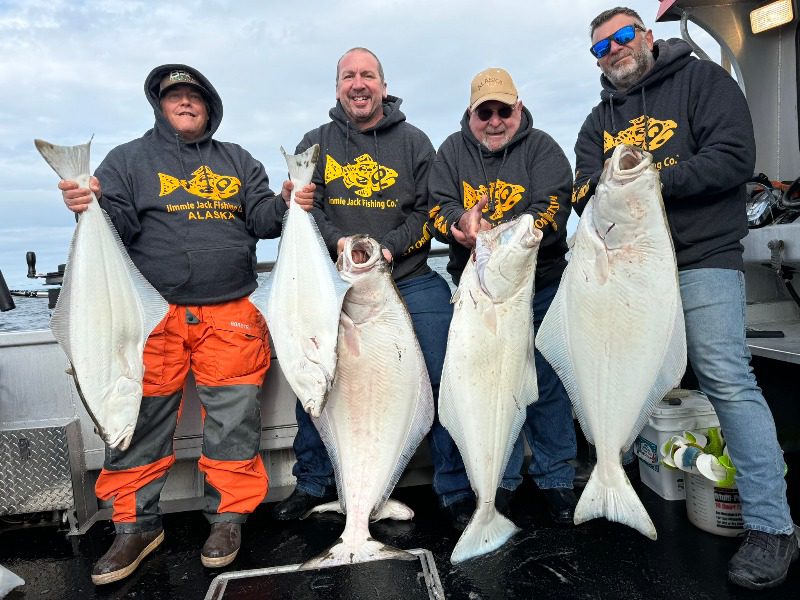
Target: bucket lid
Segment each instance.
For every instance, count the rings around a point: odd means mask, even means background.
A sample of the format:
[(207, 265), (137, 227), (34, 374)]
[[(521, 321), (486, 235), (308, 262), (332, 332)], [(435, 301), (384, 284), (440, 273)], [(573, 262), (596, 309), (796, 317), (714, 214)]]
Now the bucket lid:
[(666, 398), (661, 400), (656, 406), (652, 414), (655, 417), (663, 417), (676, 418), (686, 416), (693, 416), (705, 414), (715, 414), (714, 408), (705, 395), (699, 391), (691, 390), (687, 396), (676, 398)]

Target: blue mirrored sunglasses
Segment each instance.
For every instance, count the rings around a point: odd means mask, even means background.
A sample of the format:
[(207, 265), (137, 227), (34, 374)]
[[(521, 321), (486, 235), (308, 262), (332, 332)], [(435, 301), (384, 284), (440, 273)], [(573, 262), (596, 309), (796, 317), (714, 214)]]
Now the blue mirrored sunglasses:
[(637, 24), (629, 24), (619, 29), (611, 35), (597, 42), (591, 46), (590, 51), (598, 60), (608, 54), (611, 48), (611, 42), (612, 40), (619, 45), (625, 45), (629, 43), (634, 39), (637, 29), (641, 31), (647, 30)]

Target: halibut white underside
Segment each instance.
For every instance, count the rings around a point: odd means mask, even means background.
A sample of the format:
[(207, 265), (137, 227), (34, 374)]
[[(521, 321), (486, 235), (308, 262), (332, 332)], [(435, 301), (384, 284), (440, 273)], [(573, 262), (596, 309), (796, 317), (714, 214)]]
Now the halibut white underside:
[(633, 527), (648, 537), (656, 540), (656, 529), (621, 467), (621, 453), (629, 447), (661, 398), (680, 381), (686, 366), (685, 330), (675, 256), (661, 197), (659, 177), (649, 154), (633, 147), (618, 146), (607, 164), (593, 198), (589, 201), (578, 225), (568, 265), (555, 298), (539, 330), (536, 345), (562, 379), (587, 440), (596, 446), (597, 463), (575, 509), (575, 524), (601, 516)]
[(456, 563), (497, 549), (518, 531), (518, 527), (495, 509), (495, 494), (526, 417), (527, 406), (537, 400), (538, 392), (534, 358), (534, 339), (532, 305), (537, 254), (542, 234), (534, 225), (532, 215), (527, 214), (478, 235), (474, 261), (469, 259), (453, 298), (454, 312), (450, 327), (439, 395), (439, 418), (458, 446), (477, 500), (476, 510), (453, 550), (451, 562)]
[[(55, 338), (69, 359), (80, 396), (102, 439), (112, 448), (126, 450), (133, 436), (143, 393), (143, 347), (152, 330), (167, 313), (168, 303), (141, 274), (131, 260), (110, 219), (94, 197), (88, 209), (80, 214), (71, 242), (61, 290), (50, 323)], [(36, 139), (35, 145), (44, 158), (61, 178), (78, 182), (81, 187), (89, 186), (89, 143), (72, 147), (58, 146)]]
[[(320, 419), (315, 421), (333, 464), (341, 508), (346, 514), (345, 529), (337, 543), (321, 555), (305, 563), (304, 567), (320, 567), (388, 558), (415, 559), (411, 554), (382, 544), (370, 537), (369, 522), (386, 516), (411, 518), (413, 511), (388, 498), (417, 447), (430, 428), (434, 414), (432, 391), (425, 363), (409, 315), (392, 279), (378, 242), (364, 236), (348, 237), (340, 262), (342, 277), (353, 284), (344, 301), (339, 330), (339, 357), (335, 381)], [(355, 263), (353, 253), (366, 255), (366, 262)]]
[(332, 385), (336, 369), (338, 328), (342, 302), (349, 285), (339, 276), (312, 215), (301, 208), (294, 201), (295, 191), (310, 183), (319, 154), (319, 146), (315, 144), (300, 155), (289, 155), (281, 148), (289, 169), (290, 179), (295, 186), (284, 221), (277, 259), (272, 270), (270, 291), (264, 312), (282, 372), (306, 411), (313, 416), (319, 416)]

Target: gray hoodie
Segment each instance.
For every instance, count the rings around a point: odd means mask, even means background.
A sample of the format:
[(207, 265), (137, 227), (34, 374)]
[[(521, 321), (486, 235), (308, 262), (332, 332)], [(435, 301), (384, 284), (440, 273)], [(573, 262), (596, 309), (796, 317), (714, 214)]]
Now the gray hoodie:
[[(211, 139), (222, 119), (222, 102), (214, 87), (199, 71), (185, 65), (169, 64), (152, 69), (145, 82), (145, 94), (154, 111), (156, 125), (141, 137), (114, 148), (95, 171), (102, 188), (101, 205), (110, 216), (134, 263), (155, 288), (171, 303), (183, 305), (203, 305), (219, 303), (247, 296), (257, 287), (255, 268), (257, 239), (278, 237), (286, 207), (285, 202), (271, 191), (264, 167), (239, 145)], [(168, 72), (179, 69), (191, 72), (208, 92), (209, 123), (205, 135), (195, 142), (185, 143), (161, 112), (158, 85)]]
[(490, 151), (476, 139), (469, 126), (469, 112), (464, 113), (461, 123), (461, 130), (449, 136), (440, 147), (429, 178), (431, 214), (437, 239), (450, 244), (450, 260), (447, 268), (456, 285), (472, 251), (454, 241), (449, 229), (484, 193), (492, 198), (494, 206), (486, 208), (482, 217), (494, 226), (511, 220), (523, 213), (533, 214), (536, 226), (544, 233), (538, 253), (535, 285), (538, 290), (559, 280), (566, 265), (566, 224), (571, 210), (570, 199), (572, 184), (571, 168), (565, 155), (553, 138), (543, 131), (533, 128), (531, 114), (524, 106), (520, 126), (510, 141), (498, 150)]
[(638, 145), (650, 151), (660, 174), (665, 210), (670, 227), (679, 269), (710, 268), (743, 269), (741, 238), (747, 234), (745, 182), (753, 175), (756, 150), (751, 119), (745, 98), (735, 81), (718, 64), (691, 56), (691, 48), (683, 39), (657, 40), (654, 47), (655, 65), (628, 90), (619, 92), (603, 74), (601, 100), (584, 122), (575, 145), (576, 173), (572, 200), (578, 213), (582, 213), (598, 182), (605, 161), (620, 142)]
[(316, 188), (313, 214), (332, 257), (336, 257), (336, 246), (339, 238), (355, 234), (369, 234), (393, 254), (393, 278), (397, 281), (431, 272), (426, 262), (431, 238), (427, 215), (427, 179), (434, 152), (431, 142), (423, 132), (405, 121), (405, 116), (399, 109), (402, 99), (388, 95), (383, 104), (384, 117), (376, 126), (360, 131), (351, 124), (339, 102), (329, 112), (332, 121), (306, 133), (295, 152), (300, 153), (315, 143), (320, 144), (321, 155), (313, 177)]

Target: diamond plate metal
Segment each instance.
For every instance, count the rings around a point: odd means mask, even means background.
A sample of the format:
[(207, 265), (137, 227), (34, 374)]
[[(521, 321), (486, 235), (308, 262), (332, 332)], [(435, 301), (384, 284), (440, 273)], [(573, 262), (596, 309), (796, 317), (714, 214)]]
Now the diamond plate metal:
[(66, 427), (45, 427), (28, 429), (0, 430), (0, 515), (10, 515), (70, 508), (74, 503)]

